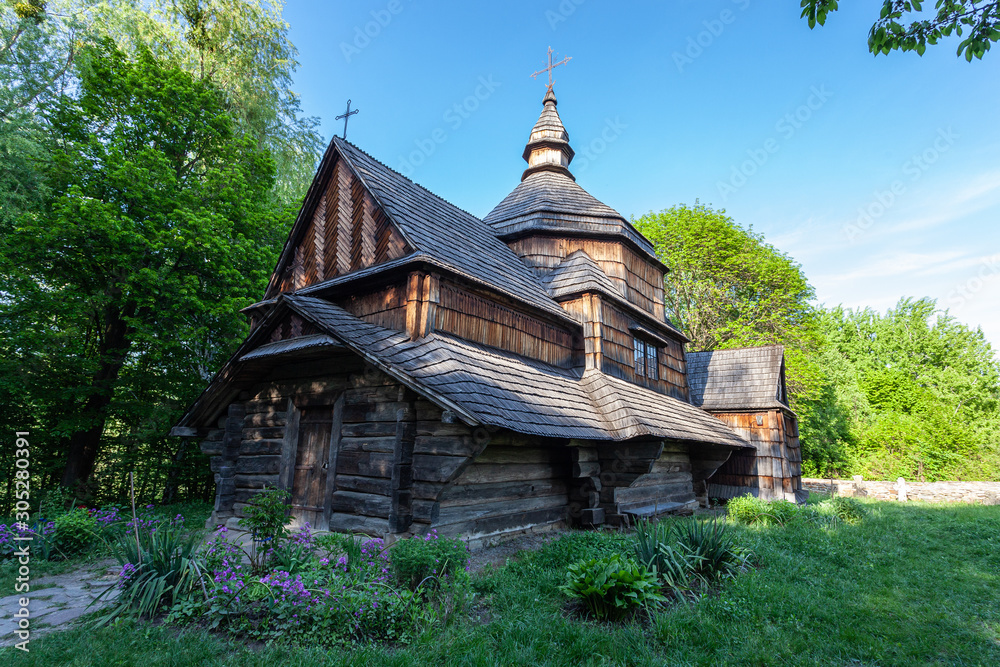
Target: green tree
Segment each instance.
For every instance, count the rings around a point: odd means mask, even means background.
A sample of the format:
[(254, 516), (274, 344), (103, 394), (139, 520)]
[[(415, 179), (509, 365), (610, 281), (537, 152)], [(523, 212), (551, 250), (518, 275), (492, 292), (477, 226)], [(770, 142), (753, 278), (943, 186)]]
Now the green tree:
[(697, 203), (692, 207), (680, 205), (656, 214), (651, 212), (634, 221), (635, 227), (652, 242), (658, 255), (670, 269), (665, 286), (666, 307), (691, 340), (691, 350), (704, 350), (751, 345), (786, 343), (801, 347), (811, 344), (814, 314), (810, 301), (815, 295), (797, 263), (765, 242), (762, 236), (739, 226), (722, 211)]
[(724, 213), (698, 203), (693, 206), (680, 205), (656, 214), (650, 213), (632, 222), (652, 242), (659, 257), (670, 269), (665, 280), (665, 307), (689, 338), (691, 351), (773, 344), (785, 345), (787, 383), (792, 407), (798, 412), (803, 449), (825, 469), (845, 468), (845, 448), (849, 440), (848, 420), (838, 400), (836, 390), (821, 359), (822, 346), (812, 301), (814, 293), (797, 263), (764, 241), (763, 236), (741, 227)]
[(164, 430), (246, 331), (236, 311), (263, 289), (283, 231), (271, 194), (275, 171), (268, 153), (240, 132), (227, 109), (226, 96), (214, 85), (140, 51), (134, 61), (105, 41), (87, 48), (78, 68), (79, 94), (60, 97), (44, 109), (50, 133), (47, 159), (41, 168), (52, 195), (38, 212), (21, 215), (15, 229), (0, 241), (0, 309), (6, 401), (44, 429), (51, 450), (66, 453), (61, 482), (69, 487), (87, 483), (103, 447), (110, 441), (134, 441)]
[(893, 479), (901, 475), (910, 479), (996, 478), (1000, 472), (997, 463), (1000, 458), (1000, 366), (980, 329), (972, 330), (937, 308), (935, 300), (926, 299), (904, 299), (884, 314), (868, 309), (855, 311), (836, 308), (822, 314), (822, 329), (830, 350), (838, 356), (847, 370), (838, 377), (838, 389), (849, 398), (853, 444), (850, 453), (852, 471), (874, 477)]
[[(1000, 0), (936, 0), (934, 12), (926, 12), (922, 0), (884, 0), (879, 16), (869, 32), (868, 44), (870, 52), (876, 55), (889, 53), (894, 50), (915, 51), (922, 56), (928, 44), (935, 45), (940, 39), (954, 35), (965, 38), (958, 44), (957, 55), (971, 61), (973, 57), (980, 59), (1000, 37)], [(825, 24), (828, 13), (838, 9), (838, 0), (801, 0), (802, 17), (807, 19), (810, 28)]]
[(198, 79), (208, 81), (226, 92), (231, 113), (243, 131), (270, 152), (276, 163), (275, 196), (284, 204), (298, 206), (312, 177), (322, 148), (317, 119), (302, 116), (298, 97), (292, 90), (292, 76), (298, 65), (296, 49), (288, 38), (288, 25), (281, 17), (283, 1), (243, 0), (117, 0), (98, 3), (90, 13), (90, 24), (97, 35), (113, 39), (120, 49), (132, 55), (147, 49), (160, 59), (177, 65)]

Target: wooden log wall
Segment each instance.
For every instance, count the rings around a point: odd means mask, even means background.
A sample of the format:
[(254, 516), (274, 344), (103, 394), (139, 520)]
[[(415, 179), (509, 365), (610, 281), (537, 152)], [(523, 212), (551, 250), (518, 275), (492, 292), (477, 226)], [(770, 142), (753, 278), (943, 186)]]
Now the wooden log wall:
[(281, 292), (293, 291), (318, 282), (401, 257), (411, 252), (403, 236), (348, 166), (338, 158), (330, 168), (320, 195), (305, 205), (313, 207), (307, 224), (300, 229), (292, 241), (294, 248), (282, 262), (280, 275), (273, 276), (266, 298), (271, 298)]
[(784, 499), (795, 501), (794, 492), (801, 489), (801, 456), (798, 439), (798, 431), (795, 417), (781, 410), (769, 410), (743, 413), (727, 412), (714, 415), (752, 444), (756, 451), (735, 453), (708, 481), (708, 495), (715, 498), (726, 499), (749, 494), (765, 499)]
[(692, 481), (692, 468), (687, 446), (681, 443), (663, 442), (625, 443), (598, 444), (600, 467), (600, 498), (606, 522), (612, 525), (619, 525), (625, 521), (624, 514), (628, 511), (651, 507), (670, 507), (687, 510), (695, 506), (695, 496)]
[(498, 302), (493, 298), (478, 294), (442, 279), (439, 292), (440, 300), (436, 306), (433, 325), (434, 330), (451, 333), (462, 338), (498, 348), (560, 367), (571, 367), (574, 360), (574, 342), (572, 332), (567, 328), (557, 326)]
[(662, 321), (664, 317), (664, 274), (661, 268), (653, 264), (622, 242), (568, 237), (530, 236), (512, 242), (508, 244), (527, 264), (541, 275), (548, 273), (569, 255), (578, 250), (585, 251), (622, 290), (627, 300)]
[(475, 540), (510, 532), (565, 523), (568, 515), (571, 471), (570, 449), (565, 446), (506, 432), (493, 441), (450, 482), (439, 493), (430, 526), (443, 535), (459, 535)]

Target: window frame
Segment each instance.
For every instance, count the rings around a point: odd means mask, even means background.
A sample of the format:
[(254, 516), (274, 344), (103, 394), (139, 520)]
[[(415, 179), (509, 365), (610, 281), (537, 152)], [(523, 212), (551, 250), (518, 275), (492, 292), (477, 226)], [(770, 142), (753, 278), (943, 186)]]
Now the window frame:
[(637, 377), (643, 377), (653, 381), (660, 381), (659, 362), (659, 346), (644, 339), (638, 336), (633, 336), (633, 368)]

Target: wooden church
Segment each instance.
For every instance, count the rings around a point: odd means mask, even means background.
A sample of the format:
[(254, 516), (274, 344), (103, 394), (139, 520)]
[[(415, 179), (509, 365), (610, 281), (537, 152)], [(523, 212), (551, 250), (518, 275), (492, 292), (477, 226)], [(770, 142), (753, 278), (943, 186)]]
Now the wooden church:
[(649, 243), (623, 216), (578, 186), (569, 168), (574, 155), (550, 85), (524, 151), (527, 166), (517, 187), (482, 220), (469, 214), (400, 175), (350, 143), (335, 137), (324, 156), (262, 300), (244, 309), (252, 325), (249, 336), (171, 433), (199, 439), (217, 477), (217, 494), (212, 523), (234, 522), (253, 495), (270, 486), (291, 492), (293, 517), (316, 528), (383, 536), (436, 531), (477, 541), (525, 530), (567, 525), (621, 524), (633, 517), (691, 510), (714, 490), (723, 498), (739, 491), (793, 498), (800, 488), (795, 417), (786, 403), (780, 347), (758, 364), (738, 350), (722, 355), (739, 368), (723, 368), (720, 358), (685, 354), (686, 336), (665, 316), (664, 279), (668, 271)]

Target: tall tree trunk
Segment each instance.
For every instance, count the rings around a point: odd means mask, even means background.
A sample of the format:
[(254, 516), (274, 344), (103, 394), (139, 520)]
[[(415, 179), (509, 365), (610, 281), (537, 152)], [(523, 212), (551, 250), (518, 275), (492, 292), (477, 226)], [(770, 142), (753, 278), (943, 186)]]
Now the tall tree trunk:
[(166, 505), (174, 502), (178, 486), (177, 482), (186, 451), (188, 447), (188, 438), (182, 438), (180, 446), (177, 452), (173, 458), (172, 464), (169, 465), (166, 482), (162, 498), (162, 503)]
[(90, 427), (71, 434), (67, 440), (67, 459), (61, 482), (62, 486), (71, 488), (84, 486), (90, 478), (100, 449), (100, 443), (108, 417), (107, 408), (111, 403), (118, 378), (130, 347), (128, 318), (135, 314), (135, 304), (127, 304), (123, 311), (108, 305), (104, 312), (103, 333), (98, 352), (100, 362), (98, 370), (91, 382), (90, 392), (82, 411), (83, 415), (90, 419)]

